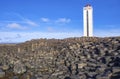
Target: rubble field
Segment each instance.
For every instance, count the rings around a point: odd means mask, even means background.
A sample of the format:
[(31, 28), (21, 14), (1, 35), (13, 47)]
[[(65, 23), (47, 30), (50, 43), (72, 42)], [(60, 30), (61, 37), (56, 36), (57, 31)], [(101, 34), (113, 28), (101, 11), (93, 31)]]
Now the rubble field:
[(0, 79), (120, 79), (120, 37), (106, 37), (102, 38), (98, 37), (81, 37), (80, 38), (76, 38), (56, 39), (36, 39), (22, 43), (16, 44), (0, 44)]

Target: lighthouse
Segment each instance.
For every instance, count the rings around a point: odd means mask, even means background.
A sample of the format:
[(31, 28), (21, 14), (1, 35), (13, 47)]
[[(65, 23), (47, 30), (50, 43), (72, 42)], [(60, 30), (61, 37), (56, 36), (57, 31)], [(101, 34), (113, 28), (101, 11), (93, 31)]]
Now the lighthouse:
[(83, 20), (84, 32), (84, 36), (87, 37), (92, 37), (93, 35), (93, 9), (91, 5), (89, 4), (87, 4), (83, 9)]

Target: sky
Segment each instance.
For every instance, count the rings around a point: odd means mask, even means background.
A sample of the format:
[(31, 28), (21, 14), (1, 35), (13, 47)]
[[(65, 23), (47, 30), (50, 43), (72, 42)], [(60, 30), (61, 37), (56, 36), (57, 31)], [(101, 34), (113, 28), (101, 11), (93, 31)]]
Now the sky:
[(72, 37), (82, 37), (83, 35), (83, 7), (87, 4), (91, 4), (93, 8), (93, 18), (94, 36), (99, 37), (119, 36), (120, 36), (120, 0), (0, 0), (0, 43), (7, 42), (22, 42), (33, 39), (47, 38), (49, 39), (53, 38), (60, 39)]

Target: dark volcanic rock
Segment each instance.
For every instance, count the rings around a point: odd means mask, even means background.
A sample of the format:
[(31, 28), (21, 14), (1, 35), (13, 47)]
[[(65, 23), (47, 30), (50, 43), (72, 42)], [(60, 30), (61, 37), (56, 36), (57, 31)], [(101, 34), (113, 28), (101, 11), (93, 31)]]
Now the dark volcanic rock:
[(120, 77), (120, 37), (99, 38), (96, 37), (83, 37), (79, 38), (69, 38), (60, 40), (58, 39), (41, 39), (28, 41), (24, 43), (10, 45), (10, 44), (3, 45), (2, 43), (0, 46), (0, 79), (119, 79)]

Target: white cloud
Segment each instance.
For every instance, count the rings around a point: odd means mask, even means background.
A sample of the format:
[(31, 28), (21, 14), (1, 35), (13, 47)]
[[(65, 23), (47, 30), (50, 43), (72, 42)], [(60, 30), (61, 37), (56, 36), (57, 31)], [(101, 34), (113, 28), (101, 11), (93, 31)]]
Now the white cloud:
[(55, 30), (53, 28), (49, 26), (48, 28), (47, 26), (47, 31), (52, 32)]
[(31, 26), (38, 26), (38, 24), (31, 20), (25, 17), (18, 13), (13, 13), (13, 14), (23, 20), (20, 22), (27, 24)]
[(56, 23), (68, 23), (72, 20), (71, 19), (67, 18), (58, 18), (60, 19), (56, 20)]
[(26, 23), (31, 26), (38, 26), (38, 24), (28, 19), (24, 19), (25, 23)]
[(26, 27), (24, 27), (17, 23), (11, 23), (7, 24), (7, 27), (13, 29), (26, 29)]
[(41, 18), (41, 21), (44, 22), (49, 22), (51, 20), (47, 18), (42, 17), (44, 18)]
[(51, 23), (67, 23), (71, 22), (71, 19), (67, 18), (59, 18), (55, 20), (54, 20), (47, 18), (43, 18), (45, 17), (41, 18), (41, 21), (46, 23), (50, 22)]

